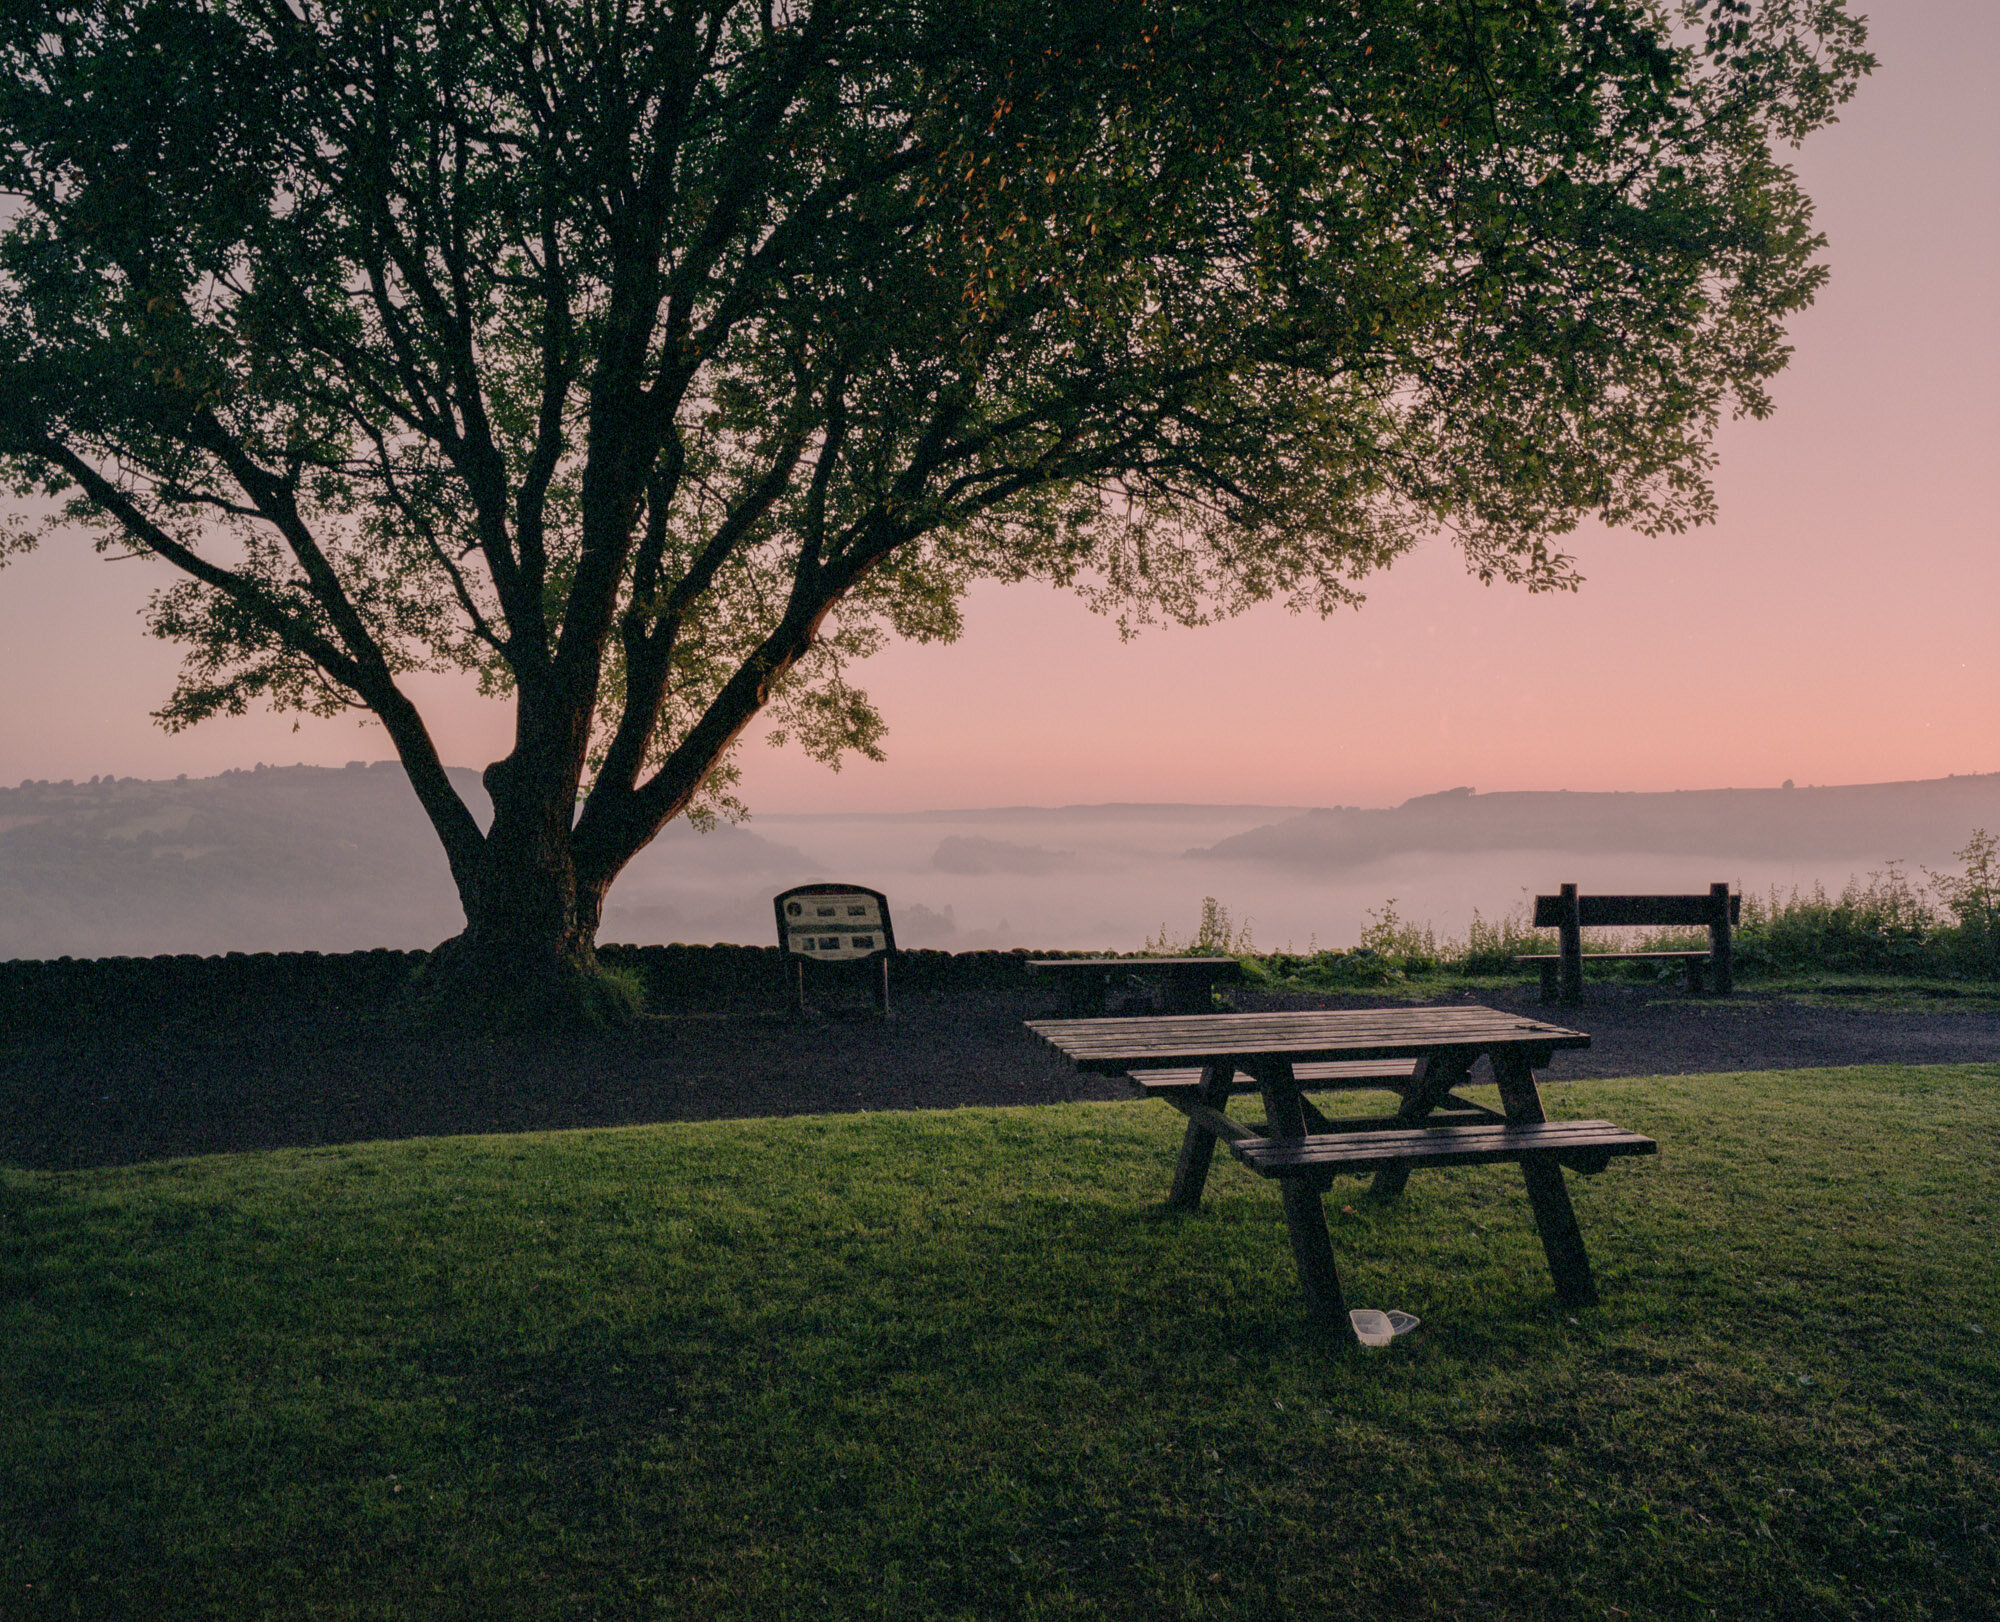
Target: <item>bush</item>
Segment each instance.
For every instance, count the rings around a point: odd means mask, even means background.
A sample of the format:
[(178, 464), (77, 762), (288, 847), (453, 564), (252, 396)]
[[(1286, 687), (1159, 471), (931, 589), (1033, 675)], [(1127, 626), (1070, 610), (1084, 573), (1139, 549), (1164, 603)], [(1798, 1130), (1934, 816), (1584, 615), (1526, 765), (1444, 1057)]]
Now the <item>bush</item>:
[(1212, 896), (1203, 898), (1199, 925), (1193, 936), (1183, 941), (1171, 937), (1163, 921), (1159, 934), (1146, 940), (1142, 951), (1155, 955), (1202, 955), (1246, 958), (1256, 955), (1249, 918), (1245, 918), (1240, 928), (1234, 926), (1230, 913)]
[[(2000, 980), (2000, 840), (1981, 828), (1956, 855), (1960, 869), (1912, 880), (1894, 860), (1831, 897), (1821, 888), (1743, 897), (1741, 922), (1734, 941), (1737, 976), (1838, 974)], [(1372, 986), (1439, 972), (1481, 976), (1511, 973), (1517, 957), (1557, 951), (1557, 931), (1534, 929), (1523, 906), (1490, 923), (1476, 911), (1464, 939), (1440, 938), (1430, 925), (1417, 926), (1398, 915), (1395, 897), (1368, 916), (1354, 950), (1254, 955), (1247, 928), (1232, 936), (1227, 910), (1208, 897), (1203, 905), (1203, 928), (1188, 946), (1242, 957), (1250, 983), (1320, 989)], [(1589, 931), (1584, 940), (1585, 955), (1622, 950), (1663, 952), (1707, 949), (1708, 932), (1698, 929)], [(1620, 964), (1626, 979), (1677, 980), (1684, 970), (1675, 962)], [(1149, 950), (1167, 945), (1165, 928)]]

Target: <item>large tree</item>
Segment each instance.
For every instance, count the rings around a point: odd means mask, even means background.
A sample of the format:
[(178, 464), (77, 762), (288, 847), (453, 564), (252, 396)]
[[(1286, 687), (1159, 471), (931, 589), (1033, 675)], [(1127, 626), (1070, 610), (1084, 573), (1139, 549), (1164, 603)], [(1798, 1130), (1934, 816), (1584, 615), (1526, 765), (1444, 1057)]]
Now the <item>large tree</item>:
[[(756, 716), (822, 759), (877, 751), (881, 722), (849, 672), (888, 635), (950, 639), (969, 580), (1055, 580), (1125, 618), (1194, 622), (1274, 596), (1325, 613), (1423, 535), (1449, 533), (1479, 574), (1542, 589), (1574, 583), (1558, 538), (1587, 515), (1659, 535), (1708, 518), (1711, 437), (1724, 411), (1765, 412), (1784, 327), (1822, 279), (1808, 203), (1777, 151), (1828, 120), (1870, 62), (1841, 0), (1231, 0), (762, 0), (13, 0), (1, 25), (0, 455), (20, 494), (58, 493), (67, 521), (182, 571), (152, 602), (151, 627), (189, 650), (162, 719), (175, 728), (255, 703), (379, 717), (437, 831), (465, 906), (466, 929), (441, 960), (451, 985), (547, 1006), (588, 985), (601, 900), (618, 872), (671, 818), (733, 809), (731, 752)], [(514, 747), (485, 771), (495, 812), (484, 833), (452, 786), (404, 676), (466, 670), (514, 703)]]

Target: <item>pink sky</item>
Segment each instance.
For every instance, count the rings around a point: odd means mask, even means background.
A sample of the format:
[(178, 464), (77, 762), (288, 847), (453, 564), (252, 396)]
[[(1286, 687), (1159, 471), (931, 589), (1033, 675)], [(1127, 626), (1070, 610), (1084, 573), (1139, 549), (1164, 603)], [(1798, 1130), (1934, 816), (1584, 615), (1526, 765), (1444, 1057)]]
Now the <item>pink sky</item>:
[[(1470, 581), (1449, 546), (1437, 542), (1372, 583), (1366, 607), (1325, 622), (1268, 610), (1202, 631), (1152, 630), (1130, 645), (1067, 597), (1034, 587), (975, 591), (960, 644), (892, 649), (861, 675), (889, 718), (888, 763), (851, 762), (837, 775), (793, 753), (747, 750), (744, 789), (754, 810), (807, 811), (1156, 800), (1377, 805), (1442, 788), (1631, 790), (1874, 781), (2000, 770), (2000, 299), (2000, 106), (1988, 78), (2000, 51), (2000, 9), (1987, 0), (1897, 0), (1872, 20), (1879, 67), (1838, 125), (1811, 141), (1797, 160), (1830, 242), (1831, 285), (1792, 329), (1796, 356), (1775, 387), (1775, 418), (1729, 425), (1721, 436), (1717, 526), (1664, 541), (1589, 528), (1569, 540), (1588, 580), (1581, 594), (1545, 599)], [(378, 727), (257, 715), (169, 737), (148, 721), (170, 688), (177, 652), (142, 635), (133, 614), (162, 572), (140, 563), (105, 564), (81, 546), (58, 547), (0, 570), (0, 779), (202, 775), (263, 761), (337, 764), (391, 753)], [(447, 683), (418, 684), (448, 761), (477, 765), (506, 750), (506, 713)]]

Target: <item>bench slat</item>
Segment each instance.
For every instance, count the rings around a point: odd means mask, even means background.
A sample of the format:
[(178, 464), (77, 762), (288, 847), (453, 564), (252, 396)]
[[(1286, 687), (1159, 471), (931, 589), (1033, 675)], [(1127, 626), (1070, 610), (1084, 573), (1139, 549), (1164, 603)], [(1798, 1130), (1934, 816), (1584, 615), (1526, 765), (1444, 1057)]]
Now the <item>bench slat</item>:
[[(1699, 959), (1705, 961), (1712, 955), (1707, 949), (1662, 951), (1587, 951), (1582, 954), (1582, 961), (1586, 966), (1595, 962), (1649, 959)], [(1561, 953), (1518, 954), (1511, 961), (1518, 963), (1561, 962)]]
[[(1704, 926), (1719, 921), (1715, 899), (1707, 894), (1684, 895), (1578, 895), (1578, 921), (1582, 927)], [(1564, 922), (1561, 896), (1536, 896), (1533, 919), (1534, 927), (1560, 927)], [(1729, 896), (1728, 921), (1733, 926), (1740, 921), (1741, 895)]]
[(1613, 1155), (1656, 1154), (1656, 1141), (1604, 1121), (1572, 1121), (1516, 1125), (1449, 1126), (1310, 1135), (1302, 1139), (1234, 1138), (1229, 1147), (1249, 1168), (1271, 1178), (1306, 1173), (1326, 1174), (1373, 1169), (1386, 1164), (1477, 1164), (1516, 1160), (1527, 1154), (1576, 1155), (1594, 1160)]
[[(1417, 1063), (1413, 1060), (1327, 1061), (1295, 1064), (1294, 1078), (1303, 1087), (1359, 1086), (1378, 1081), (1406, 1081), (1412, 1077)], [(1149, 1096), (1159, 1096), (1173, 1090), (1198, 1088), (1204, 1073), (1199, 1067), (1128, 1072), (1127, 1079)], [(1232, 1091), (1255, 1091), (1258, 1085), (1247, 1073), (1239, 1072), (1232, 1083)]]
[(1204, 1127), (1217, 1138), (1232, 1144), (1243, 1141), (1264, 1141), (1251, 1128), (1196, 1098), (1173, 1094), (1162, 1094), (1164, 1100), (1177, 1110)]
[(1207, 972), (1216, 978), (1241, 981), (1242, 963), (1232, 957), (1189, 957), (1120, 958), (1114, 957), (1031, 959), (1026, 962), (1026, 969), (1030, 974), (1101, 973), (1117, 971), (1143, 974), (1159, 970), (1195, 969)]

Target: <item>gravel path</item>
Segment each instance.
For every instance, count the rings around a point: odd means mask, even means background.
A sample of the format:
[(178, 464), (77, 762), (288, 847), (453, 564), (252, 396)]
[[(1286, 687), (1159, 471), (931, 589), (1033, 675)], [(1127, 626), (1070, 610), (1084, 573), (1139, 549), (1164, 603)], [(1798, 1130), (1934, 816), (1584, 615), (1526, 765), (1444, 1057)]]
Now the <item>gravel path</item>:
[[(318, 1027), (251, 1031), (168, 1045), (130, 1036), (0, 1048), (0, 1163), (48, 1168), (121, 1164), (189, 1154), (413, 1136), (847, 1111), (1027, 1104), (1130, 1097), (1122, 1083), (1075, 1074), (1020, 1023), (1051, 1012), (1041, 993), (902, 997), (889, 1024), (870, 1017), (796, 1019), (759, 1013), (659, 1021), (633, 1032), (578, 1039), (443, 1040)], [(1873, 1062), (2000, 1062), (2000, 1013), (1973, 1009), (1901, 1012), (1815, 1006), (1752, 993), (1721, 1001), (1633, 987), (1591, 987), (1580, 1008), (1547, 1010), (1529, 992), (1483, 994), (1481, 1001), (1590, 1032), (1590, 1050), (1557, 1054), (1549, 1079), (1833, 1066)], [(1244, 995), (1242, 1007), (1363, 1007), (1364, 997)]]

